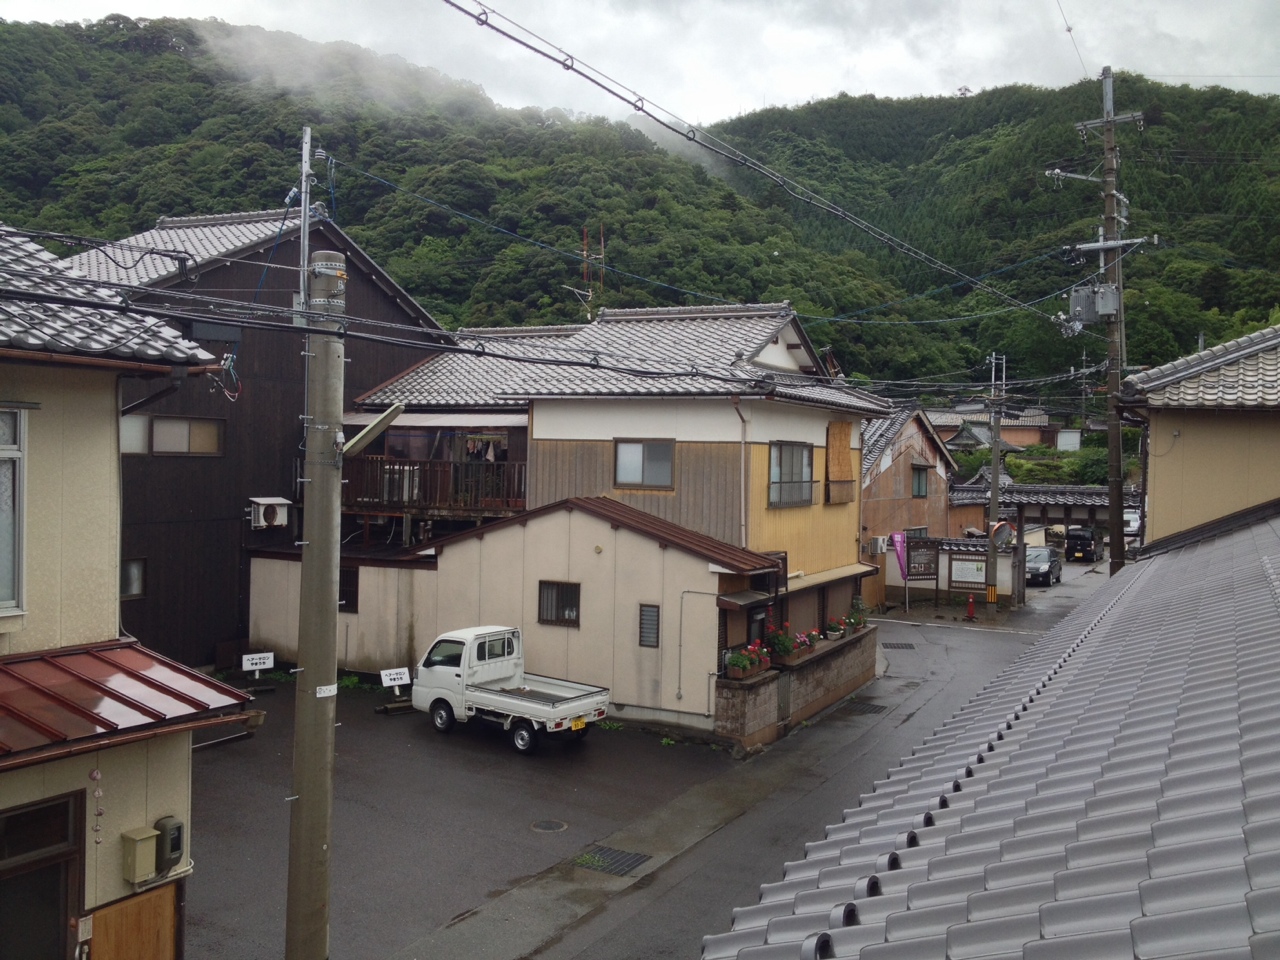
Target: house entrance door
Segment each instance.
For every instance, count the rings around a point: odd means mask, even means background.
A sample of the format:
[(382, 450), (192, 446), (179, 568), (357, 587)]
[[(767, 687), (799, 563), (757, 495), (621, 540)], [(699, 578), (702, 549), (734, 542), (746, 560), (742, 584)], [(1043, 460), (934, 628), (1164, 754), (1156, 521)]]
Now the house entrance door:
[(95, 911), (93, 915), (93, 932), (91, 954), (94, 960), (177, 960), (177, 883), (170, 883)]

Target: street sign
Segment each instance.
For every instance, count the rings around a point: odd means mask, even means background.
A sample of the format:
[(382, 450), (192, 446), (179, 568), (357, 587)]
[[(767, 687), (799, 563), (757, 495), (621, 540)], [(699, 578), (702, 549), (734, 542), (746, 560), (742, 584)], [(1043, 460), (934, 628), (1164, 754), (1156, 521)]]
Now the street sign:
[(274, 652), (265, 652), (242, 655), (242, 671), (246, 672), (251, 671), (259, 671), (265, 669), (271, 669), (274, 665)]
[(907, 580), (936, 580), (938, 575), (939, 552), (940, 546), (938, 540), (919, 538), (906, 538), (907, 562)]
[(408, 668), (398, 668), (394, 669), (380, 670), (383, 687), (392, 687), (402, 685), (407, 685), (411, 682)]

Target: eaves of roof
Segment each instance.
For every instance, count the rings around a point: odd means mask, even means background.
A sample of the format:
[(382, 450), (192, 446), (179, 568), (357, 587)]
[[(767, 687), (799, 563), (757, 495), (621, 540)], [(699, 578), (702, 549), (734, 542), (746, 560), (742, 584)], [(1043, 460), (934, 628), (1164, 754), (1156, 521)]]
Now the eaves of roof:
[[(1000, 501), (1002, 505), (1017, 506), (1062, 506), (1105, 507), (1109, 505), (1108, 488), (1104, 486), (1035, 485), (1010, 483), (1000, 486)], [(986, 503), (989, 499), (989, 483), (979, 487), (954, 487), (949, 497), (952, 505), (967, 505), (977, 503)], [(1141, 501), (1141, 494), (1135, 490), (1124, 491), (1125, 507), (1137, 507)]]
[(1153, 368), (1127, 377), (1121, 384), (1121, 394), (1129, 402), (1140, 402), (1142, 396), (1182, 381), (1187, 380), (1241, 361), (1267, 351), (1280, 351), (1280, 325), (1276, 325)]
[(449, 545), (483, 536), (496, 530), (560, 511), (580, 510), (616, 526), (699, 557), (740, 575), (747, 575), (776, 571), (780, 564), (775, 558), (724, 542), (647, 513), (608, 497), (567, 498), (506, 519), (430, 542), (411, 551), (419, 560), (424, 550), (434, 548), (437, 556), (442, 555)]

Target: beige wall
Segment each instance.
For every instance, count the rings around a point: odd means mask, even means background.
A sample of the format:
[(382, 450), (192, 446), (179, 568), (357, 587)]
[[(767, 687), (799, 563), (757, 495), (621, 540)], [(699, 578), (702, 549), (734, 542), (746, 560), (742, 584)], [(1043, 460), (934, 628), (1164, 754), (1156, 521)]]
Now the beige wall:
[(116, 378), (113, 373), (80, 368), (61, 369), (33, 365), (3, 364), (3, 399), (39, 403), (41, 408), (26, 411), (24, 562), (25, 614), (0, 617), (0, 654), (18, 653), (110, 639), (118, 636), (119, 572), (119, 489)]
[[(85, 792), (84, 863), (85, 911), (134, 893), (132, 886), (124, 881), (122, 831), (151, 826), (163, 816), (177, 816), (187, 827), (187, 858), (176, 870), (186, 869), (190, 862), (191, 788), (190, 733), (178, 733), (0, 773), (0, 810), (74, 792)], [(102, 776), (93, 782), (88, 775), (96, 769)], [(93, 797), (95, 787), (101, 787), (102, 798)], [(99, 807), (104, 811), (101, 817), (95, 815)]]
[(1259, 411), (1150, 410), (1147, 541), (1155, 540), (1264, 502), (1280, 497), (1280, 413)]
[[(339, 666), (368, 672), (415, 663), (438, 634), (463, 626), (493, 624), (521, 626), (525, 640), (526, 667), (530, 672), (608, 687), (630, 717), (649, 717), (692, 726), (709, 726), (717, 646), (719, 574), (710, 573), (707, 561), (608, 523), (582, 511), (558, 510), (445, 546), (435, 570), (361, 567), (359, 613), (342, 616), (338, 636)], [(251, 563), (251, 644), (290, 660), (296, 657), (298, 562), (256, 558)], [(576, 628), (537, 623), (539, 580), (581, 583), (580, 626)], [(660, 606), (660, 643), (657, 649), (639, 647), (639, 606), (642, 602)]]
[[(749, 549), (761, 552), (787, 551), (789, 574), (811, 574), (859, 562), (858, 546), (861, 500), (860, 484), (854, 483), (858, 498), (848, 504), (823, 504), (822, 482), (817, 482), (814, 505), (770, 508), (768, 504), (769, 448), (768, 444), (754, 444), (750, 446), (748, 530)], [(826, 476), (826, 449), (815, 446), (813, 456), (813, 476), (820, 481)], [(860, 476), (860, 450), (852, 450), (853, 476)]]

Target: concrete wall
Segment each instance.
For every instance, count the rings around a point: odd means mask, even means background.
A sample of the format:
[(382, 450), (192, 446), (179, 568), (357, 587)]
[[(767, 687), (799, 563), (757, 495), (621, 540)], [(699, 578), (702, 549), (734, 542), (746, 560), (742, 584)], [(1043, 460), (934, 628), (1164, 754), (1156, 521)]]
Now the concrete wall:
[(119, 575), (119, 498), (116, 381), (114, 373), (78, 368), (67, 369), (7, 363), (3, 365), (3, 399), (39, 403), (41, 408), (25, 411), (27, 438), (25, 461), (24, 577), (25, 613), (0, 615), (0, 654), (25, 652), (103, 640), (118, 636)]
[(1280, 497), (1280, 414), (1270, 411), (1150, 410), (1148, 473), (1148, 508), (1146, 540), (1150, 542), (1246, 508)]
[[(525, 639), (526, 668), (531, 672), (608, 687), (627, 717), (646, 717), (696, 727), (709, 727), (717, 646), (719, 575), (710, 572), (708, 562), (579, 511), (558, 510), (448, 545), (440, 552), (437, 570), (368, 566), (361, 568), (359, 613), (341, 615), (337, 637), (340, 668), (365, 671), (415, 664), (438, 634), (463, 626), (482, 624), (520, 625)], [(254, 558), (251, 567), (251, 646), (271, 650), (284, 659), (295, 659), (300, 565), (294, 561)], [(538, 624), (538, 589), (542, 579), (581, 584), (579, 627)], [(660, 635), (658, 648), (639, 647), (639, 606), (642, 602), (660, 606)]]
[[(134, 888), (123, 880), (123, 831), (150, 826), (163, 816), (177, 816), (187, 827), (187, 856), (174, 872), (189, 867), (191, 844), (191, 772), (190, 733), (179, 733), (0, 773), (0, 810), (76, 792), (85, 792), (84, 911), (132, 894)], [(95, 769), (102, 775), (95, 781), (88, 776)], [(102, 789), (102, 798), (93, 797), (95, 787)], [(99, 807), (104, 811), (100, 818), (95, 814)]]

